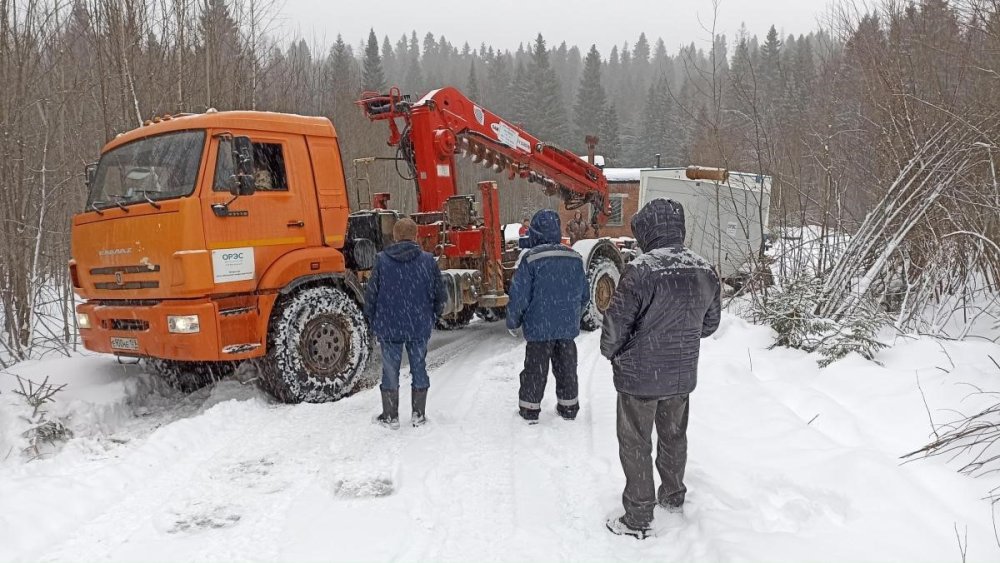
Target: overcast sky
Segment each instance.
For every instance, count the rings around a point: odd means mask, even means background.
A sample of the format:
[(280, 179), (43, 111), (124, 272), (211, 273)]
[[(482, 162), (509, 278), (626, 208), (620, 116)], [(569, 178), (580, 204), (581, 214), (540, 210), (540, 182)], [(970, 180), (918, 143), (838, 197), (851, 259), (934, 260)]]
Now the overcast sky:
[[(481, 42), (514, 51), (521, 42), (529, 43), (540, 31), (552, 47), (564, 40), (570, 45), (579, 45), (584, 52), (594, 42), (605, 58), (612, 44), (634, 43), (640, 32), (645, 32), (651, 43), (661, 36), (672, 54), (678, 46), (694, 42), (701, 46), (708, 45), (712, 20), (712, 0), (501, 0), (497, 1), (373, 0), (286, 0), (277, 23), (279, 36), (300, 35), (311, 43), (328, 46), (340, 32), (348, 43), (355, 46), (373, 27), (380, 40), (388, 33), (394, 45), (401, 34), (416, 30), (420, 39), (429, 31), (459, 47), (466, 41), (476, 48)], [(717, 30), (732, 38), (743, 22), (750, 33), (763, 37), (772, 23), (783, 35), (805, 33), (815, 29), (830, 0), (720, 0)]]

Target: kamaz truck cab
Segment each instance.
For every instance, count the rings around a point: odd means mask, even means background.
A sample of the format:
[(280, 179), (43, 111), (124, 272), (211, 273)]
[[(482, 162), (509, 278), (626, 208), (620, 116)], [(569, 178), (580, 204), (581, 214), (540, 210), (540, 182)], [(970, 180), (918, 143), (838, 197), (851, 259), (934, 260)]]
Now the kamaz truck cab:
[(369, 332), (361, 311), (362, 294), (356, 279), (345, 265), (344, 247), (349, 211), (337, 134), (329, 119), (262, 112), (210, 112), (203, 114), (158, 118), (113, 140), (104, 147), (98, 163), (87, 168), (89, 191), (85, 210), (73, 217), (71, 273), (75, 290), (85, 301), (76, 308), (82, 342), (88, 350), (148, 359), (155, 368), (173, 379), (225, 373), (241, 360), (261, 357), (261, 380), (265, 388), (280, 399), (292, 402), (333, 400), (353, 391), (370, 353)]

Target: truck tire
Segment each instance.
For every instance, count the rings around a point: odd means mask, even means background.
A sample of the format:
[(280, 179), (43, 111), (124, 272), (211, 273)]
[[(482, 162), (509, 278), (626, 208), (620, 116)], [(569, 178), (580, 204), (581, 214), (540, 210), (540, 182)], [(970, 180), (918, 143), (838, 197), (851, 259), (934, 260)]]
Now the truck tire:
[(475, 312), (476, 316), (482, 319), (486, 322), (497, 322), (504, 319), (506, 316), (506, 308), (502, 307), (480, 307), (482, 308), (477, 308)]
[(230, 376), (235, 372), (237, 362), (195, 362), (149, 358), (145, 358), (146, 371), (152, 374), (172, 388), (185, 393), (189, 393)]
[(260, 380), (262, 387), (280, 401), (288, 403), (310, 402), (318, 403), (338, 400), (354, 392), (364, 379), (362, 375), (371, 354), (371, 338), (362, 311), (346, 292), (328, 285), (304, 289), (284, 298), (277, 303), (269, 324), (267, 353), (263, 361)]
[(435, 327), (440, 330), (457, 330), (467, 326), (475, 315), (475, 308), (471, 306), (467, 306), (460, 311), (451, 315), (438, 317), (435, 323)]
[(587, 277), (590, 289), (590, 300), (584, 311), (581, 321), (581, 329), (587, 331), (596, 330), (602, 326), (604, 312), (610, 304), (612, 297), (620, 279), (621, 273), (614, 261), (607, 257), (597, 256), (592, 259), (589, 267)]

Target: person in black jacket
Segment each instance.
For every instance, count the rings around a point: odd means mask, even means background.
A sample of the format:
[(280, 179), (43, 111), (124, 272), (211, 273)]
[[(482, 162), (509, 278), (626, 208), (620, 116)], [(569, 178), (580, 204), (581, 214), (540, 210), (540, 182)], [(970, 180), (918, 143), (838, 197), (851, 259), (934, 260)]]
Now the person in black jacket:
[(531, 220), (528, 236), (531, 248), (522, 255), (510, 287), (506, 323), (513, 335), (521, 326), (527, 343), (524, 369), (520, 374), (519, 413), (529, 424), (537, 423), (551, 362), (556, 381), (557, 412), (563, 419), (574, 420), (579, 409), (577, 370), (577, 351), (574, 339), (579, 333), (583, 308), (589, 303), (590, 292), (580, 254), (561, 244), (561, 230), (559, 215), (549, 208), (537, 212)]
[[(712, 265), (684, 246), (685, 223), (683, 206), (672, 200), (656, 199), (644, 206), (631, 220), (632, 231), (644, 253), (628, 264), (603, 319), (601, 353), (611, 361), (615, 385), (618, 392), (617, 425), (620, 458), (626, 478), (626, 486), (622, 496), (625, 514), (606, 523), (611, 532), (643, 538), (649, 535), (655, 504), (659, 504), (669, 511), (681, 512), (687, 490), (683, 482), (687, 453), (688, 396), (695, 389), (701, 340), (717, 331), (721, 317), (720, 282)], [(656, 465), (661, 481), (658, 492), (654, 490), (651, 435), (654, 425), (658, 436)]]
[(425, 411), (429, 379), (426, 369), (427, 344), (435, 321), (443, 310), (447, 296), (445, 287), (435, 259), (430, 253), (424, 252), (416, 242), (417, 226), (411, 219), (405, 218), (398, 221), (393, 228), (394, 243), (378, 255), (366, 287), (364, 312), (380, 344), (383, 358), (381, 387), (383, 412), (375, 418), (377, 422), (394, 429), (399, 428), (398, 411), (399, 374), (404, 346), (408, 354), (412, 379), (412, 424), (417, 427), (426, 421)]

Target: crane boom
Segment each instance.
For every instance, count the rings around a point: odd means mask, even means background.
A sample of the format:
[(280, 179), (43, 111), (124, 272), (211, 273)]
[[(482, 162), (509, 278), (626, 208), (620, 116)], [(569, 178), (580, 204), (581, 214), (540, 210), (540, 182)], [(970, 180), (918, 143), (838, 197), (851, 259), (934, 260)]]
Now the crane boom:
[(606, 224), (611, 212), (607, 181), (602, 170), (571, 152), (537, 138), (519, 126), (511, 123), (475, 103), (454, 87), (444, 87), (430, 92), (414, 104), (395, 87), (388, 94), (366, 93), (357, 103), (371, 121), (387, 120), (390, 128), (389, 145), (397, 147), (401, 157), (407, 164), (416, 183), (420, 212), (439, 212), (451, 197), (458, 195), (455, 161), (455, 155), (463, 155), (511, 178), (519, 177), (540, 185), (547, 195), (558, 195), (569, 210), (591, 204), (591, 224), (596, 230)]

